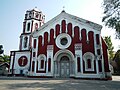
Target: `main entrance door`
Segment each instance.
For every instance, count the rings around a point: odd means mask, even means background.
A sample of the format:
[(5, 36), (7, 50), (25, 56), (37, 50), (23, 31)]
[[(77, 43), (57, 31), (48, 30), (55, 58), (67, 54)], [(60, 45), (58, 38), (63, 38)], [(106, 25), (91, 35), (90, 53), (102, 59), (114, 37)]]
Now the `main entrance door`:
[(61, 56), (60, 63), (60, 77), (66, 78), (70, 76), (70, 67), (69, 58), (67, 56), (63, 56), (62, 58)]

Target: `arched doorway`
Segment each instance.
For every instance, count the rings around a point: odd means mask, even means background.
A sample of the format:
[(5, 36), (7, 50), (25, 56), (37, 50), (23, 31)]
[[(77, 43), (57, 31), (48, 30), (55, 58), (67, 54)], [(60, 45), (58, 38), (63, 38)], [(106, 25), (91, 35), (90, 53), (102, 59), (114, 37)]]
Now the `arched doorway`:
[(59, 77), (66, 78), (73, 77), (75, 73), (75, 65), (74, 56), (71, 51), (67, 50), (59, 50), (54, 56), (54, 77)]
[(67, 56), (63, 56), (62, 58), (61, 56), (60, 63), (60, 77), (61, 77), (65, 78), (70, 77), (70, 65), (69, 58)]

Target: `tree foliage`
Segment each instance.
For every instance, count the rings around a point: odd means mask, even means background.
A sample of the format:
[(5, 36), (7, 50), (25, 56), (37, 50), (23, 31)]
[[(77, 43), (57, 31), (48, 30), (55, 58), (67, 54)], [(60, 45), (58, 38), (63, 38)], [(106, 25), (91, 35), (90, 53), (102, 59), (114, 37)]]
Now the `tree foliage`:
[(116, 37), (120, 39), (120, 0), (104, 0), (103, 6), (104, 8), (104, 15), (102, 19), (102, 22), (105, 22), (105, 25), (116, 30)]
[(10, 56), (6, 55), (2, 55), (4, 56), (0, 56), (0, 61), (3, 62), (10, 62)]
[(117, 70), (120, 74), (120, 50), (118, 50), (115, 55), (114, 60), (117, 64)]
[(4, 46), (0, 45), (0, 54), (3, 54), (4, 50), (3, 51), (3, 47)]
[(6, 55), (3, 54), (4, 50), (3, 51), (3, 47), (4, 46), (0, 45), (0, 62), (10, 62), (10, 56)]
[(108, 36), (104, 37), (104, 39), (108, 47), (109, 59), (112, 60), (114, 56), (114, 51), (113, 50), (114, 48), (111, 40), (111, 36)]

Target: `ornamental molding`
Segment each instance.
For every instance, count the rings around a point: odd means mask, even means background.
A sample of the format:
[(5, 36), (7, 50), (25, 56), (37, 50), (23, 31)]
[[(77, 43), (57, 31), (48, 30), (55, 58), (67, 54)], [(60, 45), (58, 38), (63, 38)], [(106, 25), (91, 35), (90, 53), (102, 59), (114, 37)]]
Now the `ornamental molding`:
[(53, 50), (53, 45), (48, 45), (47, 48), (47, 50)]
[(75, 43), (75, 50), (82, 50), (82, 44), (81, 43), (77, 43), (76, 45)]
[(89, 52), (86, 52), (83, 56), (83, 60), (85, 60), (89, 59), (94, 60), (94, 56), (95, 57), (93, 53)]
[(46, 62), (46, 56), (44, 54), (40, 54), (37, 59), (38, 60), (45, 60)]

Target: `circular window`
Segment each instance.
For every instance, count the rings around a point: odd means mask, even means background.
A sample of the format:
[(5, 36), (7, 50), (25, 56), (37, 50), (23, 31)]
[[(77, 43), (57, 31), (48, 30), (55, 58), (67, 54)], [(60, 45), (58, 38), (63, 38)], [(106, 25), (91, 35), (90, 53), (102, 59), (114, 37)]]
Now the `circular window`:
[(61, 49), (63, 49), (68, 48), (71, 44), (72, 41), (70, 36), (67, 34), (65, 33), (61, 33), (63, 34), (58, 35), (56, 39), (56, 46)]
[(23, 67), (23, 66), (27, 65), (28, 60), (26, 56), (21, 56), (18, 60), (18, 62), (19, 66)]
[(60, 42), (62, 45), (66, 45), (68, 42), (67, 38), (65, 37), (66, 38), (62, 38)]

